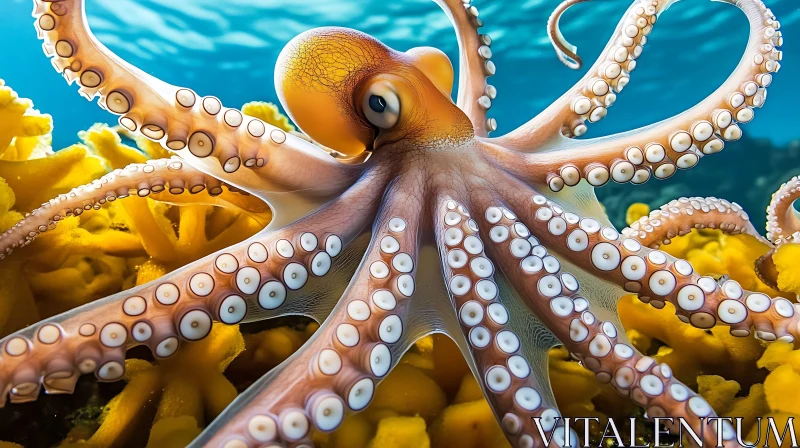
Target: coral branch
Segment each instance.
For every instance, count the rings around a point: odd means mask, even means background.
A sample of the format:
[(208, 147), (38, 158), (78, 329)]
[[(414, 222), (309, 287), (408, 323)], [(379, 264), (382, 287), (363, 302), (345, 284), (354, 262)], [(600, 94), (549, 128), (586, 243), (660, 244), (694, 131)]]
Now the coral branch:
[[(523, 154), (500, 147), (519, 147), (512, 137), (497, 140), (487, 148), (497, 163), (520, 177), (539, 184), (547, 184), (554, 192), (576, 184), (584, 177), (592, 186), (600, 186), (611, 180), (620, 183), (630, 182), (636, 184), (645, 183), (652, 175), (661, 180), (672, 176), (677, 169), (688, 169), (696, 165), (701, 157), (723, 150), (724, 142), (741, 138), (740, 124), (753, 120), (754, 110), (765, 104), (766, 88), (772, 81), (773, 74), (779, 70), (783, 53), (776, 48), (783, 43), (778, 21), (760, 0), (744, 0), (733, 3), (745, 13), (750, 23), (750, 35), (744, 56), (737, 67), (723, 85), (707, 98), (692, 108), (670, 119), (630, 132), (590, 140), (569, 142), (545, 153)], [(542, 138), (540, 129), (535, 138)]]
[[(494, 266), (484, 251), (484, 245), (478, 233), (478, 226), (464, 206), (445, 196), (438, 199), (435, 211), (437, 244), (439, 248), (445, 279), (463, 331), (466, 338), (487, 398), (498, 417), (508, 438), (514, 446), (544, 446), (540, 438), (533, 417), (539, 418), (543, 429), (549, 433), (556, 427), (560, 414), (556, 408), (548, 406), (541, 393), (548, 384), (547, 378), (538, 378), (526, 359), (522, 355), (522, 343), (509, 324), (509, 312), (498, 300), (499, 289), (494, 279)], [(553, 433), (555, 446), (564, 446), (565, 436), (563, 425), (559, 425)], [(527, 229), (522, 225), (512, 230), (525, 235), (530, 235)], [(574, 430), (570, 438), (573, 442), (578, 440)]]
[[(298, 298), (292, 292), (303, 288), (311, 277), (324, 277), (331, 269), (334, 258), (341, 253), (343, 247), (356, 237), (375, 215), (374, 205), (388, 180), (385, 174), (374, 172), (362, 179), (340, 198), (308, 217), (280, 230), (263, 234), (190, 264), (156, 281), (97, 301), (52, 318), (4, 338), (0, 343), (0, 390), (10, 391), (11, 402), (24, 402), (37, 399), (42, 380), (47, 393), (71, 393), (79, 374), (94, 372), (101, 381), (114, 381), (124, 375), (124, 355), (126, 350), (137, 345), (148, 345), (157, 358), (166, 358), (175, 353), (181, 340), (194, 342), (208, 335), (213, 320), (235, 325), (255, 310), (275, 310)], [(363, 208), (354, 209), (350, 204), (354, 196), (365, 199)], [(4, 393), (0, 400), (4, 404), (6, 397)]]
[(288, 445), (310, 441), (312, 425), (322, 432), (332, 431), (342, 423), (346, 410), (361, 411), (370, 403), (377, 383), (386, 375), (413, 341), (408, 335), (408, 303), (414, 292), (418, 249), (419, 210), (423, 203), (420, 175), (409, 174), (389, 189), (374, 226), (371, 243), (359, 268), (337, 307), (307, 344), (275, 373), (264, 376), (239, 398), (236, 403), (202, 434), (196, 442), (206, 445), (252, 447), (276, 440)]
[(224, 108), (216, 97), (199, 97), (191, 90), (170, 85), (124, 62), (105, 47), (92, 35), (85, 18), (83, 0), (34, 0), (34, 16), (39, 37), (44, 40), (44, 49), (55, 67), (70, 83), (78, 81), (82, 95), (89, 99), (100, 96), (99, 105), (116, 115), (120, 115), (119, 124), (132, 131), (136, 131), (176, 152), (197, 168), (228, 180), (231, 184), (254, 193), (264, 194), (268, 191), (312, 190), (322, 197), (328, 197), (345, 189), (357, 176), (360, 168), (341, 164), (315, 145), (258, 119), (243, 115), (239, 110)]
[(754, 237), (766, 245), (771, 244), (761, 236), (750, 222), (747, 214), (738, 204), (715, 198), (691, 197), (693, 198), (680, 198), (662, 206), (659, 210), (652, 211), (649, 216), (644, 216), (620, 232), (625, 236), (635, 239), (644, 246), (656, 249), (662, 244), (669, 244), (672, 238), (687, 234), (694, 228), (701, 229), (705, 228), (718, 229), (725, 233), (734, 235), (745, 233)]
[(159, 159), (143, 164), (132, 164), (123, 169), (115, 171), (98, 179), (90, 184), (77, 187), (51, 200), (32, 212), (24, 219), (0, 235), (0, 260), (15, 248), (27, 245), (41, 233), (54, 228), (61, 219), (82, 214), (84, 210), (99, 209), (104, 203), (127, 197), (133, 192), (140, 197), (144, 197), (167, 190), (170, 194), (177, 195), (187, 190), (194, 195), (206, 189), (212, 197), (222, 193), (222, 182), (177, 160)]
[(487, 83), (487, 78), (495, 74), (496, 68), (494, 64), (490, 59), (492, 55), (491, 47), (492, 39), (486, 34), (478, 34), (477, 29), (483, 26), (483, 22), (479, 17), (478, 9), (468, 1), (456, 0), (435, 0), (448, 15), (455, 29), (459, 45), (459, 65), (460, 69), (458, 87), (457, 105), (465, 112), (472, 122), (476, 136), (484, 137), (498, 128), (495, 118), (487, 118), (487, 112), (496, 96), (497, 92), (495, 87)]

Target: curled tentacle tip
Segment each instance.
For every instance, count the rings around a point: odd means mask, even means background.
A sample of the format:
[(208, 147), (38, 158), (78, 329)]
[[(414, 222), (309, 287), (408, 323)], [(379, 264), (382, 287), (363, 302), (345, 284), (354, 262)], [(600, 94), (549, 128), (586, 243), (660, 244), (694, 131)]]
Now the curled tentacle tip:
[(772, 259), (772, 256), (775, 252), (775, 248), (764, 255), (758, 258), (755, 263), (754, 269), (757, 276), (763, 283), (772, 288), (777, 290), (779, 289), (777, 279), (778, 275), (778, 271)]
[[(582, 66), (582, 59), (575, 53), (567, 53), (556, 47), (557, 56), (561, 62), (569, 68), (575, 70), (579, 70)], [(578, 48), (572, 47), (576, 50)]]
[(565, 11), (575, 4), (591, 0), (564, 0), (551, 15), (548, 21), (548, 36), (554, 48), (559, 59), (570, 69), (577, 70), (582, 67), (582, 60), (577, 53), (577, 47), (568, 42), (562, 33), (559, 24), (561, 17)]
[[(548, 32), (552, 44), (560, 61), (569, 68), (575, 70), (579, 70), (582, 66), (582, 60), (577, 53), (577, 47), (569, 43), (563, 36), (556, 20), (555, 27), (555, 33)], [(552, 27), (549, 31), (553, 31)]]

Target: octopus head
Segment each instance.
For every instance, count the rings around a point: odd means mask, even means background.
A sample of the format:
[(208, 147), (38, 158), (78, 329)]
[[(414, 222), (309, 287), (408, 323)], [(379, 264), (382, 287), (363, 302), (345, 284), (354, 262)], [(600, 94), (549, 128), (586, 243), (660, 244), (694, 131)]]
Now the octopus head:
[(318, 28), (301, 34), (288, 43), (279, 56), (275, 76), (276, 90), (284, 107), (294, 122), (315, 141), (349, 156), (402, 141), (419, 147), (439, 141), (454, 141), (468, 139), (474, 135), (469, 120), (452, 101), (453, 69), (448, 57), (439, 50), (427, 47), (415, 48), (405, 52), (397, 52), (364, 33), (342, 28)]

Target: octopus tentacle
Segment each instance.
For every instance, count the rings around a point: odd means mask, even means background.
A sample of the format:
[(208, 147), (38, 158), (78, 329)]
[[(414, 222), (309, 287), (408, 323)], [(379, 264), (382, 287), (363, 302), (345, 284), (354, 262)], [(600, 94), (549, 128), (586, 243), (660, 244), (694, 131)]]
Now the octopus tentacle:
[(531, 189), (515, 185), (516, 190), (508, 190), (505, 197), (520, 213), (523, 221), (532, 226), (533, 232), (544, 245), (554, 248), (565, 258), (582, 268), (624, 288), (627, 292), (638, 293), (640, 300), (662, 309), (668, 301), (675, 307), (677, 318), (698, 328), (708, 329), (719, 323), (730, 326), (730, 333), (734, 336), (743, 337), (751, 334), (751, 328), (755, 329), (756, 336), (762, 339), (793, 341), (800, 335), (800, 307), (781, 297), (772, 298), (764, 294), (745, 290), (734, 280), (718, 281), (711, 277), (698, 275), (687, 261), (675, 258), (661, 251), (643, 247), (636, 239), (622, 236), (612, 227), (603, 227), (593, 218), (583, 218), (562, 208)]
[[(448, 196), (443, 196), (438, 200), (435, 215), (437, 244), (440, 250), (445, 282), (452, 297), (453, 304), (458, 313), (461, 329), (469, 342), (469, 347), (479, 375), (479, 380), (492, 407), (513, 446), (543, 446), (533, 418), (539, 418), (543, 430), (549, 434), (553, 430), (553, 441), (556, 446), (564, 446), (565, 436), (563, 425), (556, 428), (560, 414), (557, 409), (546, 405), (542, 393), (548, 382), (541, 383), (536, 377), (526, 359), (522, 356), (522, 345), (519, 337), (509, 326), (509, 312), (498, 300), (498, 287), (494, 279), (494, 267), (484, 251), (484, 244), (480, 237), (478, 226), (465, 207)], [(571, 446), (577, 446), (577, 436), (572, 429)]]
[(572, 6), (589, 0), (566, 0), (559, 4), (557, 8), (552, 12), (547, 24), (547, 30), (548, 36), (556, 52), (557, 56), (562, 63), (568, 67), (576, 70), (581, 68), (583, 63), (581, 58), (577, 53), (578, 47), (568, 42), (561, 32), (560, 25), (560, 20), (563, 13)]
[(795, 242), (800, 240), (798, 232), (800, 232), (800, 218), (794, 207), (794, 203), (800, 196), (800, 179), (796, 176), (789, 181), (785, 183), (775, 192), (767, 209), (767, 238), (777, 246), (787, 242)]
[(694, 228), (700, 229), (705, 228), (718, 229), (727, 234), (746, 234), (750, 235), (767, 245), (772, 245), (761, 236), (749, 220), (748, 214), (737, 204), (723, 199), (694, 197), (688, 198), (683, 197), (661, 206), (659, 210), (652, 211), (649, 216), (644, 216), (621, 231), (624, 236), (635, 239), (644, 246), (656, 249), (662, 244), (669, 244), (674, 237), (687, 234)]
[(777, 249), (772, 249), (757, 259), (754, 264), (755, 273), (762, 282), (773, 289), (780, 291), (781, 289), (778, 284), (778, 271), (772, 258)]
[(39, 234), (55, 227), (59, 221), (66, 217), (80, 215), (86, 210), (99, 209), (104, 203), (127, 197), (133, 192), (140, 197), (145, 197), (151, 194), (166, 191), (174, 195), (179, 194), (186, 190), (195, 194), (207, 189), (210, 196), (219, 196), (223, 191), (224, 183), (175, 159), (160, 159), (141, 164), (131, 164), (123, 169), (116, 170), (86, 185), (80, 186), (51, 200), (32, 212), (21, 221), (0, 235), (0, 260), (15, 248), (25, 246), (34, 240)]
[(407, 319), (408, 303), (415, 290), (416, 263), (419, 247), (420, 210), (423, 204), (421, 180), (417, 175), (409, 175), (390, 186), (374, 227), (370, 245), (359, 268), (338, 305), (309, 342), (274, 374), (268, 374), (251, 387), (196, 440), (195, 444), (229, 447), (261, 446), (265, 442), (301, 443), (310, 441), (310, 425), (324, 432), (332, 431), (340, 425), (347, 409), (358, 413), (370, 403), (376, 384), (389, 372), (412, 341), (408, 336)]
[(582, 141), (562, 142), (553, 151), (525, 154), (503, 148), (516, 146), (512, 139), (499, 139), (485, 147), (492, 158), (505, 169), (530, 182), (548, 185), (553, 192), (576, 184), (584, 177), (592, 186), (600, 186), (611, 180), (620, 183), (644, 184), (652, 175), (661, 180), (668, 178), (678, 169), (688, 169), (696, 165), (701, 157), (721, 151), (725, 142), (741, 138), (741, 124), (751, 121), (755, 110), (765, 104), (766, 88), (772, 81), (773, 74), (779, 70), (782, 52), (777, 49), (783, 41), (778, 22), (770, 10), (759, 0), (727, 0), (746, 14), (750, 24), (750, 35), (744, 56), (730, 77), (709, 97), (685, 112), (662, 122), (621, 134)]
[[(547, 244), (532, 236), (525, 224), (500, 202), (478, 192), (476, 201), (486, 213), (480, 225), (481, 232), (491, 243), (487, 247), (495, 260), (517, 290), (521, 292), (531, 310), (544, 321), (571, 353), (575, 354), (585, 367), (592, 371), (600, 383), (610, 383), (622, 395), (630, 398), (645, 409), (650, 417), (682, 417), (691, 425), (696, 434), (702, 434), (706, 442), (715, 444), (716, 436), (712, 431), (704, 431), (702, 418), (713, 416), (713, 411), (708, 403), (672, 376), (670, 368), (636, 352), (631, 346), (619, 340), (622, 336), (613, 322), (600, 320), (593, 313), (588, 300), (581, 295), (576, 277), (562, 269), (557, 258), (547, 254)], [(729, 425), (723, 433), (724, 446), (735, 446), (733, 427)]]
[(794, 207), (794, 203), (800, 196), (800, 179), (796, 176), (782, 185), (773, 195), (772, 199), (767, 209), (767, 237), (775, 247), (755, 261), (755, 267), (756, 275), (766, 284), (776, 290), (780, 290), (778, 283), (778, 271), (772, 257), (783, 244), (800, 242), (800, 218)]
[[(587, 132), (587, 121), (591, 123), (598, 122), (606, 116), (608, 108), (616, 101), (617, 96), (627, 84), (659, 15), (672, 4), (675, 0), (635, 0), (624, 14), (607, 45), (585, 76), (555, 102), (533, 119), (508, 135), (502, 138), (503, 143), (520, 149), (531, 148), (530, 134), (535, 131), (538, 138), (551, 138), (555, 136), (580, 137)], [(576, 48), (564, 38), (559, 27), (560, 17), (570, 7), (589, 0), (566, 0), (560, 4), (550, 17), (548, 23), (548, 34), (560, 60), (573, 69), (578, 69), (583, 65)]]
[[(341, 253), (344, 246), (358, 236), (376, 212), (373, 204), (388, 179), (385, 173), (376, 172), (365, 176), (339, 199), (306, 218), (277, 231), (263, 232), (246, 241), (192, 263), (158, 280), (105, 298), (43, 321), (0, 340), (0, 404), (4, 404), (7, 393), (13, 403), (36, 400), (42, 383), (48, 393), (71, 393), (79, 374), (94, 372), (101, 381), (115, 381), (123, 376), (125, 350), (138, 345), (148, 345), (156, 358), (165, 358), (175, 353), (181, 340), (192, 341), (208, 336), (213, 321), (231, 324), (257, 319), (291, 303), (306, 300), (295, 293), (316, 277), (323, 277), (331, 271), (333, 259)], [(362, 208), (352, 209), (353, 197), (365, 198)]]
[(794, 203), (800, 196), (800, 179), (796, 176), (782, 185), (773, 195), (772, 199), (767, 209), (767, 237), (775, 247), (755, 261), (755, 271), (760, 280), (775, 290), (781, 290), (778, 280), (779, 272), (772, 257), (783, 244), (800, 242), (800, 218), (794, 207)]
[(324, 198), (342, 191), (357, 177), (360, 167), (340, 163), (312, 143), (255, 118), (243, 115), (239, 110), (224, 108), (216, 97), (199, 97), (191, 90), (170, 85), (126, 63), (99, 42), (90, 31), (86, 19), (83, 0), (35, 0), (33, 14), (38, 35), (44, 42), (43, 47), (57, 71), (61, 72), (70, 83), (76, 82), (80, 85), (79, 93), (89, 99), (100, 96), (99, 105), (119, 117), (119, 123), (127, 129), (138, 132), (176, 152), (195, 167), (248, 191), (268, 198), (268, 191), (312, 190)]
[(447, 13), (455, 29), (459, 45), (459, 73), (457, 105), (471, 119), (476, 137), (485, 137), (491, 132), (497, 130), (497, 121), (493, 118), (487, 118), (487, 111), (492, 107), (492, 101), (496, 98), (497, 92), (495, 87), (487, 82), (487, 78), (494, 75), (496, 71), (495, 65), (491, 60), (492, 53), (491, 49), (492, 39), (488, 34), (478, 34), (477, 30), (483, 26), (477, 7), (470, 4), (472, 0), (435, 0), (438, 5)]

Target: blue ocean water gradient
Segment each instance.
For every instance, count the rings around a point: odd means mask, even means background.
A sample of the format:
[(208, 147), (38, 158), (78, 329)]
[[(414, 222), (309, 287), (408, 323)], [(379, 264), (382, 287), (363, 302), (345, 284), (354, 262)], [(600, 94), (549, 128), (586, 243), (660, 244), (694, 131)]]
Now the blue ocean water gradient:
[[(443, 13), (431, 0), (87, 0), (87, 16), (98, 38), (121, 57), (148, 72), (171, 83), (192, 88), (202, 95), (217, 95), (227, 106), (238, 107), (250, 100), (276, 101), (272, 82), (275, 59), (286, 42), (303, 31), (320, 26), (346, 26), (367, 32), (399, 50), (426, 45), (441, 48), (457, 64), (457, 45), (451, 26)], [(668, 118), (694, 105), (717, 87), (737, 65), (748, 36), (746, 16), (730, 4), (705, 0), (682, 0), (665, 12), (654, 30), (629, 84), (603, 122), (590, 127), (589, 137), (628, 130)], [(482, 31), (493, 37), (493, 52), (498, 74), (490, 80), (500, 91), (490, 114), (498, 119), (500, 133), (512, 130), (539, 112), (578, 80), (584, 71), (570, 71), (557, 60), (546, 35), (545, 22), (560, 0), (473, 0), (486, 24)], [(76, 86), (68, 86), (43, 55), (32, 24), (30, 0), (2, 0), (0, 76), (23, 96), (32, 98), (39, 109), (55, 116), (54, 148), (74, 143), (78, 131), (97, 121), (112, 122), (115, 118), (75, 94)], [(780, 146), (800, 137), (797, 125), (800, 67), (800, 0), (765, 0), (781, 22), (785, 39), (783, 67), (769, 91), (766, 107), (756, 112), (756, 119), (743, 130), (750, 136), (768, 138)], [(578, 46), (588, 68), (606, 42), (630, 0), (593, 1), (574, 7), (562, 18), (562, 29), (570, 41)]]

